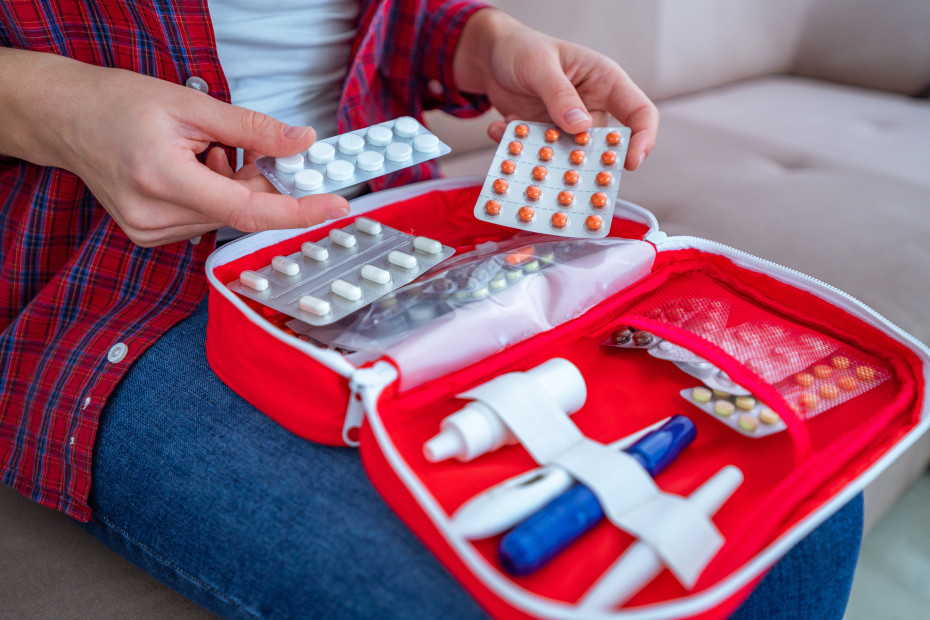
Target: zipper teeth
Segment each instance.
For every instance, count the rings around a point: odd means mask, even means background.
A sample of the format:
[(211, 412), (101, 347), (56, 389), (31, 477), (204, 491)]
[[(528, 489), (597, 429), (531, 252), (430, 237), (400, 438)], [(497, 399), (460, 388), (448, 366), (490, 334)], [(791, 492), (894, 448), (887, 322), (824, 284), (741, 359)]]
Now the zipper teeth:
[(901, 339), (905, 340), (919, 350), (924, 358), (930, 358), (930, 349), (915, 337), (905, 331), (883, 315), (855, 297), (832, 285), (807, 274), (716, 241), (692, 236), (670, 236), (666, 242), (684, 246), (688, 244), (694, 247), (706, 247), (720, 250), (743, 258), (763, 266), (772, 271), (779, 272), (789, 277), (789, 284), (810, 283), (828, 290), (836, 298), (829, 301), (836, 301), (841, 308), (862, 319), (871, 318), (880, 320)]

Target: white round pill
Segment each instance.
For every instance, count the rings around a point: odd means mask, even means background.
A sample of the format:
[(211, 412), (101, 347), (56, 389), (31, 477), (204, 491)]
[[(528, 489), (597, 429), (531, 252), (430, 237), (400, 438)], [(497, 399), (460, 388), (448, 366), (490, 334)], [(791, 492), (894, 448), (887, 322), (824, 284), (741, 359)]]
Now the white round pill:
[(415, 256), (397, 250), (393, 250), (388, 255), (388, 262), (398, 267), (405, 269), (411, 269), (417, 266), (417, 260)]
[(285, 256), (277, 256), (272, 259), (272, 268), (276, 271), (287, 276), (293, 276), (298, 274), (300, 270), (299, 266), (296, 262)]
[(294, 179), (295, 187), (300, 190), (310, 191), (319, 189), (322, 185), (323, 181), (323, 175), (316, 170), (310, 169), (304, 169), (296, 172)]
[(343, 160), (335, 160), (326, 165), (326, 176), (335, 181), (345, 181), (350, 179), (354, 176), (355, 170), (355, 166), (350, 162)]
[(335, 149), (331, 144), (324, 142), (317, 142), (310, 147), (307, 152), (310, 161), (315, 164), (327, 164), (333, 160), (335, 153)]
[(336, 279), (331, 284), (331, 290), (334, 294), (344, 298), (350, 301), (357, 301), (361, 299), (362, 295), (362, 291), (360, 287), (344, 280), (340, 279)]
[(356, 246), (357, 240), (355, 236), (340, 229), (333, 229), (329, 231), (329, 237), (333, 243), (348, 249)]
[(394, 122), (393, 129), (394, 133), (403, 138), (408, 138), (414, 136), (419, 131), (420, 127), (419, 123), (414, 118), (407, 116), (398, 118)]
[(387, 146), (385, 152), (386, 159), (396, 162), (404, 162), (410, 159), (412, 155), (412, 149), (410, 145), (398, 142), (397, 143), (393, 143)]
[(435, 135), (428, 133), (425, 133), (418, 135), (414, 138), (413, 145), (414, 149), (420, 152), (429, 153), (436, 151), (439, 145), (439, 140)]
[(249, 270), (247, 270), (240, 273), (240, 283), (259, 292), (267, 290), (269, 285), (268, 280), (264, 277), (256, 272)]
[(317, 316), (324, 316), (330, 313), (331, 309), (331, 304), (327, 301), (308, 295), (300, 297), (298, 304), (299, 308), (304, 311)]
[(295, 173), (304, 168), (304, 159), (301, 153), (291, 156), (276, 158), (275, 161), (275, 168), (279, 171), (285, 173)]
[(329, 253), (326, 248), (311, 242), (304, 242), (301, 247), (302, 254), (306, 257), (319, 262), (326, 261), (329, 257)]
[(373, 283), (381, 285), (386, 284), (391, 280), (390, 272), (377, 266), (368, 264), (363, 266), (360, 271), (361, 277)]
[(440, 254), (442, 250), (442, 244), (436, 240), (421, 236), (414, 237), (413, 244), (415, 249), (428, 254), (435, 255)]
[(382, 230), (381, 222), (362, 216), (355, 219), (355, 226), (356, 230), (370, 235), (376, 235), (381, 234)]
[(364, 148), (364, 141), (362, 137), (354, 133), (340, 135), (337, 142), (339, 151), (347, 155), (356, 155), (362, 152)]
[(370, 127), (369, 127), (366, 133), (366, 137), (369, 143), (375, 146), (386, 146), (393, 140), (393, 134), (391, 129), (382, 125), (375, 125)]
[(384, 163), (384, 156), (376, 151), (366, 151), (361, 153), (357, 156), (356, 163), (359, 169), (367, 171), (375, 171), (381, 169)]

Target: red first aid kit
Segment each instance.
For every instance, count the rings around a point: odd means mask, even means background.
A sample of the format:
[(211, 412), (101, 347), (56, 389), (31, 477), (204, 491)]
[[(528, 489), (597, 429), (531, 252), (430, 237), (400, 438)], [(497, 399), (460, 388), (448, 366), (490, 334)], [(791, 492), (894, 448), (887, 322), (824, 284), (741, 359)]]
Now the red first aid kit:
[[(928, 416), (924, 397), (930, 350), (854, 298), (813, 278), (713, 241), (665, 235), (646, 209), (617, 200), (608, 238), (577, 245), (566, 239), (524, 238), (519, 231), (473, 217), (483, 178), (433, 181), (356, 198), (349, 217), (306, 230), (272, 231), (250, 235), (216, 249), (207, 264), (210, 289), (207, 354), (214, 371), (235, 391), (286, 428), (311, 441), (358, 447), (370, 479), (389, 505), (490, 613), (496, 617), (598, 618), (724, 617), (734, 610), (768, 568), (803, 537), (854, 496), (927, 430)], [(345, 340), (344, 321), (315, 327), (234, 290), (244, 272), (259, 273), (278, 258), (319, 252), (333, 229), (372, 227), (371, 221), (427, 240), (416, 247), (451, 247), (457, 254), (422, 277), (440, 274), (405, 314), (387, 312), (402, 296), (402, 288), (380, 298), (363, 339)], [(506, 527), (530, 503), (556, 496), (576, 479), (592, 490), (605, 516), (544, 565), (525, 571), (509, 571), (499, 551)], [(677, 414), (688, 418), (696, 431), (692, 442), (653, 478), (625, 452), (608, 445)], [(480, 260), (467, 269), (456, 290), (441, 288), (461, 256), (498, 257), (502, 268), (492, 274)], [(484, 500), (484, 515), (499, 522), (483, 535), (465, 508), (478, 499)], [(469, 408), (480, 432), (447, 421), (453, 413)], [(327, 312), (320, 293), (307, 310)], [(536, 494), (550, 482), (559, 489)], [(388, 315), (404, 324), (375, 320)]]

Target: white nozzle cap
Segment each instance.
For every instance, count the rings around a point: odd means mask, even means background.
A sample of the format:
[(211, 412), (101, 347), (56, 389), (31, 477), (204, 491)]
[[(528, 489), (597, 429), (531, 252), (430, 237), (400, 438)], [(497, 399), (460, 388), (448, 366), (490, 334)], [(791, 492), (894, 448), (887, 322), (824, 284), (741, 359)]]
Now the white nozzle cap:
[(433, 463), (439, 462), (459, 455), (466, 451), (462, 436), (452, 428), (447, 428), (426, 442), (423, 448), (424, 455), (427, 460)]

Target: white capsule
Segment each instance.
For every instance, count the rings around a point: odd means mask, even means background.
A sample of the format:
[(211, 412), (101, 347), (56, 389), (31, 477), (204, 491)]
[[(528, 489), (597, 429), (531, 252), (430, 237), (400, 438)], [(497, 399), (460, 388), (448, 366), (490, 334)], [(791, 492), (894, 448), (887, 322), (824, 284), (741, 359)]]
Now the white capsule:
[(366, 151), (361, 153), (357, 156), (356, 163), (359, 169), (367, 171), (376, 171), (382, 168), (384, 164), (384, 156), (376, 151)]
[(311, 163), (323, 165), (333, 161), (335, 153), (335, 149), (331, 144), (324, 142), (316, 142), (308, 149), (307, 153)]
[(316, 316), (325, 316), (331, 312), (331, 304), (327, 301), (308, 295), (306, 295), (299, 298), (298, 305), (300, 309)]
[(308, 258), (320, 262), (326, 261), (329, 257), (329, 253), (326, 248), (311, 242), (304, 242), (301, 247), (302, 254)]
[(339, 151), (347, 155), (356, 155), (362, 152), (364, 148), (364, 141), (362, 137), (357, 134), (352, 133), (348, 133), (340, 136), (337, 141)]
[(393, 135), (391, 129), (382, 125), (375, 125), (370, 127), (369, 127), (366, 133), (366, 137), (369, 143), (375, 146), (386, 146), (392, 141)]
[(403, 138), (408, 138), (414, 136), (419, 131), (420, 125), (414, 118), (407, 116), (398, 118), (394, 122), (393, 129), (394, 133)]
[(413, 141), (413, 146), (418, 152), (429, 153), (436, 151), (439, 145), (439, 139), (435, 135), (428, 133), (423, 133), (415, 137)]
[(355, 221), (355, 226), (356, 230), (370, 235), (377, 235), (382, 233), (382, 225), (377, 221), (363, 216), (357, 218)]
[(412, 149), (410, 145), (400, 142), (396, 142), (387, 146), (385, 153), (386, 159), (396, 162), (404, 162), (408, 160), (412, 157)]
[(391, 264), (404, 269), (411, 269), (417, 267), (417, 260), (415, 256), (397, 250), (393, 250), (388, 255), (388, 262)]
[(373, 283), (381, 285), (386, 284), (391, 281), (391, 277), (390, 272), (377, 266), (368, 264), (363, 266), (360, 271), (360, 275), (365, 279)]
[(362, 291), (360, 287), (344, 280), (340, 279), (336, 279), (331, 284), (331, 290), (334, 294), (344, 298), (350, 301), (357, 301), (361, 299), (362, 295)]
[(351, 179), (355, 172), (355, 166), (350, 162), (343, 160), (335, 160), (326, 165), (326, 176), (335, 181), (345, 181)]
[(285, 256), (277, 256), (272, 259), (272, 268), (276, 271), (287, 276), (293, 276), (298, 274), (300, 270), (299, 266), (296, 262)]
[(316, 170), (310, 169), (304, 169), (296, 172), (294, 179), (295, 187), (300, 190), (309, 191), (317, 190), (322, 186), (323, 180), (323, 175)]
[(269, 285), (268, 280), (264, 277), (256, 272), (249, 270), (241, 271), (240, 277), (240, 281), (242, 284), (259, 292), (267, 290)]
[(357, 240), (355, 236), (341, 229), (333, 229), (329, 231), (329, 237), (333, 243), (348, 249), (356, 246)]
[(304, 168), (304, 160), (302, 154), (297, 154), (291, 156), (276, 158), (275, 161), (275, 168), (279, 171), (285, 173), (295, 173)]
[(442, 245), (439, 241), (429, 238), (421, 236), (414, 237), (413, 244), (415, 249), (427, 254), (436, 255), (440, 254), (442, 251)]

